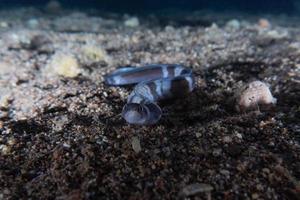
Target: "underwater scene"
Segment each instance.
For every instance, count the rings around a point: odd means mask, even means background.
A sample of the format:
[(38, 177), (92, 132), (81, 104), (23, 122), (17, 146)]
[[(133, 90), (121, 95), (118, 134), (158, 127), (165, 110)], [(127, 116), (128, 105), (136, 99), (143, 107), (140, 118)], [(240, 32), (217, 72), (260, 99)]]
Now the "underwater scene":
[(300, 0), (255, 0), (251, 1), (235, 0), (167, 0), (163, 1), (153, 0), (0, 0), (0, 199), (57, 199), (61, 200), (86, 199), (138, 200), (143, 199), (201, 199), (205, 200), (220, 199), (268, 199), (272, 200), (291, 199), (300, 199)]

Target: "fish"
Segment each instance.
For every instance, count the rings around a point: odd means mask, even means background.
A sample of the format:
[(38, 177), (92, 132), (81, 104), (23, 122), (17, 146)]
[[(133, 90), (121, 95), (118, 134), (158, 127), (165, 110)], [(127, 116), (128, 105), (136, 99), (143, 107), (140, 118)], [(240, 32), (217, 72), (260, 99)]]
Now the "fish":
[(189, 93), (193, 91), (195, 87), (194, 75), (191, 69), (178, 64), (152, 64), (150, 65), (146, 65), (142, 67), (123, 67), (105, 76), (104, 80), (107, 85), (114, 86), (123, 86), (136, 84), (133, 90), (127, 98), (127, 102), (123, 108), (122, 112), (122, 116), (129, 124), (142, 125), (151, 125), (157, 123), (160, 119), (162, 115), (162, 111), (158, 104), (159, 101), (166, 99), (186, 97)]

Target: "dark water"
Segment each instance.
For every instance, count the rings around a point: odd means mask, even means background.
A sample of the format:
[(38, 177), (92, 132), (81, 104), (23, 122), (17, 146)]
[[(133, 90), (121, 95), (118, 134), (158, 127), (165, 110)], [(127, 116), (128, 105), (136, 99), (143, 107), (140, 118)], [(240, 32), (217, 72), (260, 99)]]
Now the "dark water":
[[(75, 8), (91, 8), (104, 9), (107, 11), (122, 12), (135, 13), (139, 13), (148, 12), (165, 9), (184, 10), (184, 11), (201, 10), (205, 9), (209, 10), (220, 11), (238, 12), (257, 13), (284, 14), (298, 14), (300, 0), (163, 0), (132, 0), (128, 1), (122, 0), (60, 0), (60, 2), (64, 7)], [(0, 7), (3, 9), (8, 8), (6, 7), (35, 6), (40, 7), (45, 5), (49, 0), (0, 0)]]

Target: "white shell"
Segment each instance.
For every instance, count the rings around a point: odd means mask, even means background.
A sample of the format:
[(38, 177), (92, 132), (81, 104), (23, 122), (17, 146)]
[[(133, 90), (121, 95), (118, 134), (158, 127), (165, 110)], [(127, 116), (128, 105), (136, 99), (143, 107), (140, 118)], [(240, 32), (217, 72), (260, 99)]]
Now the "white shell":
[(238, 111), (243, 111), (256, 109), (263, 108), (269, 108), (271, 104), (272, 105), (276, 104), (277, 100), (273, 97), (268, 85), (266, 83), (259, 81), (254, 81), (250, 83), (249, 83), (240, 93), (237, 98), (237, 103), (236, 107)]

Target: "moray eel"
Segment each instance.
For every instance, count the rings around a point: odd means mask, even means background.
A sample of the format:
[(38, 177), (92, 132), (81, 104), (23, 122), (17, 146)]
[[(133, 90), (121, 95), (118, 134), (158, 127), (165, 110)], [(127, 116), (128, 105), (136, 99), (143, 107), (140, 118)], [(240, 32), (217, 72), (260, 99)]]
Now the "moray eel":
[(118, 86), (137, 84), (129, 96), (127, 102), (122, 111), (122, 117), (130, 124), (145, 125), (149, 125), (157, 123), (161, 117), (162, 111), (157, 102), (164, 99), (184, 97), (194, 89), (195, 85), (194, 78), (192, 70), (181, 65), (173, 64), (154, 64), (136, 68), (134, 67), (127, 67), (121, 68), (105, 76), (105, 82), (107, 85)]

